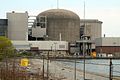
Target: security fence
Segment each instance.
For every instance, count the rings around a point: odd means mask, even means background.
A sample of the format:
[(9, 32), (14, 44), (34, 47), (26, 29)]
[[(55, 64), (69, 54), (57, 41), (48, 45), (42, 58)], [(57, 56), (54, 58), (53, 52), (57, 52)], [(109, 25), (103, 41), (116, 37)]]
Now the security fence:
[[(78, 58), (72, 57), (56, 57), (40, 56), (42, 57), (36, 56), (31, 56), (27, 57), (20, 57), (6, 58), (0, 62), (0, 80), (120, 80), (120, 59), (118, 58), (85, 58), (85, 68), (84, 65), (84, 61), (83, 57), (76, 57)], [(28, 59), (28, 64), (25, 63), (20, 61), (24, 59)]]
[[(67, 80), (120, 80), (120, 61), (119, 59), (115, 60), (109, 59), (86, 59), (85, 62), (85, 70), (84, 67), (84, 60), (82, 59), (73, 60), (67, 59), (56, 59), (52, 61), (50, 61), (52, 62), (48, 64), (53, 65), (48, 67), (50, 68), (48, 69), (50, 69), (55, 66), (55, 69), (51, 71), (53, 72), (54, 70), (54, 73), (59, 73), (57, 74), (55, 75), (58, 76), (64, 75), (64, 79), (65, 77), (69, 79)], [(54, 65), (51, 64), (57, 64), (53, 66)]]
[[(26, 66), (22, 66), (21, 63), (21, 59), (24, 59), (22, 57), (20, 58), (8, 58), (0, 62), (0, 80), (43, 80), (43, 76), (42, 78), (43, 74), (41, 71), (41, 73), (37, 71), (39, 70), (34, 71), (36, 72), (32, 71), (30, 73), (29, 68), (30, 67), (32, 66), (30, 65)], [(32, 64), (31, 61), (30, 62), (30, 64)], [(28, 59), (30, 60), (32, 59)]]

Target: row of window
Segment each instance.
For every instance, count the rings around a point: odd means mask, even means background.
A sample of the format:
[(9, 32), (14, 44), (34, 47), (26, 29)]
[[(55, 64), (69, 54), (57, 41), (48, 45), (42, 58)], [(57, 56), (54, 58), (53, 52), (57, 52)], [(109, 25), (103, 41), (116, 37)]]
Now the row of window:
[(5, 36), (5, 32), (0, 32), (0, 36)]

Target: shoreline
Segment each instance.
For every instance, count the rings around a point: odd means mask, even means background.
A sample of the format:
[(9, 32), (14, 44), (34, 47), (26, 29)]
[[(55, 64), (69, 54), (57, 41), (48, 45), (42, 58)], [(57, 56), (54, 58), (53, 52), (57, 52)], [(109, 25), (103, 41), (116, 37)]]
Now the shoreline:
[[(75, 71), (75, 69), (69, 66), (58, 61), (49, 61), (49, 78), (55, 80), (74, 80), (75, 76), (74, 77)], [(90, 72), (86, 71), (86, 77), (87, 79), (98, 80), (109, 80), (109, 77), (108, 75), (95, 73), (96, 72)], [(42, 66), (43, 68), (42, 64), (43, 66), (43, 61), (39, 59), (34, 60), (36, 59), (30, 61), (33, 62), (34, 64), (32, 64), (37, 68), (35, 69), (40, 68), (42, 72)], [(83, 80), (83, 71), (79, 69), (76, 69), (76, 80)], [(47, 60), (45, 60), (45, 76), (47, 73), (47, 68), (46, 63), (47, 65)], [(113, 79), (116, 80), (118, 79)], [(34, 62), (37, 62), (35, 63), (34, 63)], [(107, 75), (108, 77), (106, 77)]]

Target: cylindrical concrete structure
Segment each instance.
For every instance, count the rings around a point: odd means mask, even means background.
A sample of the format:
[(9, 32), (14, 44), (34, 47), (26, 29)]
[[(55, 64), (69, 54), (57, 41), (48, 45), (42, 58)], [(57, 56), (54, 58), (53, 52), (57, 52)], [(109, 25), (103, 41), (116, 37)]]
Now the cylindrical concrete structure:
[(52, 9), (45, 11), (39, 14), (37, 17), (38, 18), (41, 16), (46, 16), (47, 18), (47, 31), (48, 39), (51, 40), (60, 40), (60, 34), (61, 36), (61, 40), (71, 42), (75, 42), (73, 41), (79, 40), (80, 36), (80, 19), (78, 15), (71, 11), (62, 9)]

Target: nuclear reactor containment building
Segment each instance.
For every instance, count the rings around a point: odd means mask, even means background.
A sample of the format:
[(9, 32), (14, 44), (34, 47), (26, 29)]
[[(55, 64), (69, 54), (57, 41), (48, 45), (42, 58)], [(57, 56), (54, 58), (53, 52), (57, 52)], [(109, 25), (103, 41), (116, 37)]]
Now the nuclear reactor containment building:
[[(86, 48), (89, 48), (85, 50), (89, 52), (96, 50), (95, 49), (95, 39), (101, 37), (102, 29), (102, 22), (98, 20), (94, 19), (80, 19), (78, 15), (71, 11), (63, 9), (49, 9), (51, 10), (47, 10), (43, 12), (42, 12), (36, 16), (37, 15), (28, 15), (28, 12), (21, 13), (17, 13), (14, 11), (7, 13), (6, 19), (0, 19), (0, 34), (1, 36), (5, 36), (9, 38), (10, 40), (15, 41), (42, 41), (46, 40), (57, 41), (61, 41), (60, 44), (63, 40), (64, 41), (68, 42), (70, 47), (69, 48), (72, 54), (73, 53), (78, 52), (82, 53), (83, 48), (82, 43), (83, 45), (83, 39), (87, 39), (86, 41), (90, 42)], [(54, 45), (55, 46), (57, 45), (56, 42), (55, 43), (49, 46), (53, 47), (52, 46)], [(31, 45), (30, 43), (29, 45)], [(63, 45), (62, 47), (64, 47)], [(28, 47), (28, 44), (27, 45)]]
[(40, 20), (41, 16), (45, 16), (47, 19), (47, 23), (45, 27), (46, 27), (46, 35), (47, 35), (49, 40), (60, 40), (60, 33), (61, 35), (61, 39), (62, 41), (75, 42), (75, 41), (80, 39), (80, 19), (78, 15), (71, 11), (62, 9), (52, 9), (45, 11), (41, 13), (37, 16), (37, 23), (40, 23)]

